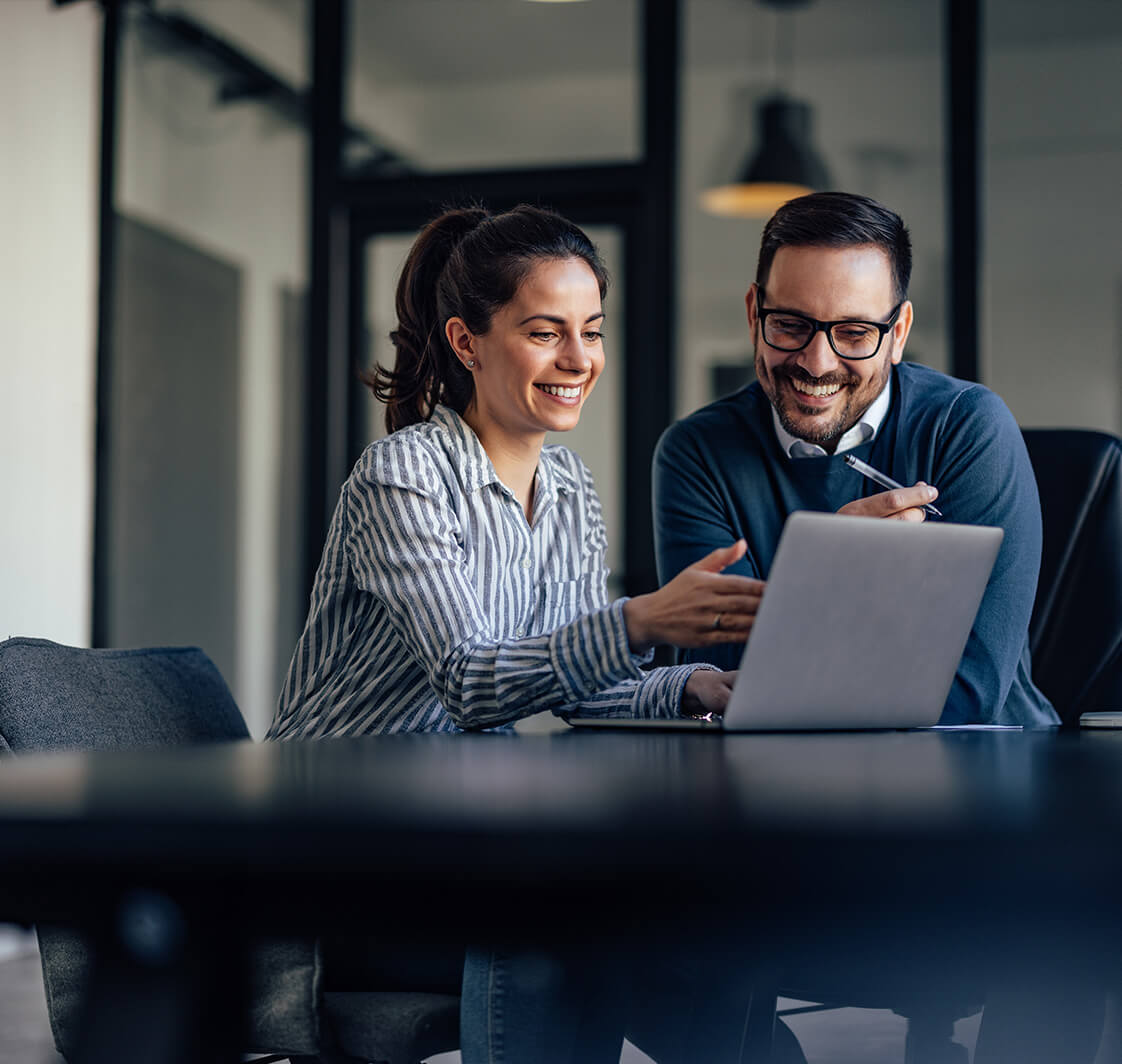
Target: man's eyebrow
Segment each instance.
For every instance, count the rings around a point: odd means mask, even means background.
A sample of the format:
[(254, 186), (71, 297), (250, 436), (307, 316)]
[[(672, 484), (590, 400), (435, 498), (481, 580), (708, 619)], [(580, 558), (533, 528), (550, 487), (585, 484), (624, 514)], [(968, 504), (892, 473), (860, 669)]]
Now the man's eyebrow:
[[(519, 322), (518, 326), (524, 325), (535, 320), (544, 320), (560, 326), (565, 325), (565, 320), (563, 317), (545, 314), (533, 314)], [(605, 318), (603, 311), (590, 316), (586, 319), (584, 325)]]
[[(818, 319), (804, 310), (790, 307), (764, 306), (763, 310), (795, 315), (817, 321)], [(877, 317), (858, 314), (852, 314), (829, 320), (835, 322), (878, 322)]]

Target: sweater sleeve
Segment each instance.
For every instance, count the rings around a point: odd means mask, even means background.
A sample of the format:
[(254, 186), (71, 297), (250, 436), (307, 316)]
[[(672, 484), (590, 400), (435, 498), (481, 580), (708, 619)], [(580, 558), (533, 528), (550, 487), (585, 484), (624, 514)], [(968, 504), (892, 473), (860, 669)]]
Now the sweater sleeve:
[(1004, 530), (1004, 539), (943, 712), (943, 723), (1005, 723), (1034, 725), (1058, 723), (1053, 709), (1031, 683), (1028, 666), (1027, 631), (1034, 600), (1041, 555), (1041, 515), (1036, 483), (1020, 430), (1004, 402), (990, 390), (977, 386), (961, 391), (948, 409), (937, 443), (932, 474), (940, 493), (938, 504), (947, 520), (961, 523), (998, 526)]
[[(652, 465), (652, 498), (657, 571), (660, 584), (665, 584), (686, 568), (719, 547), (726, 547), (746, 534), (739, 526), (725, 493), (737, 488), (715, 472), (716, 462), (705, 436), (689, 420), (672, 425), (664, 432), (656, 449)], [(731, 643), (678, 652), (678, 660), (685, 662), (707, 662), (723, 670), (737, 670), (743, 651), (743, 643)], [(761, 575), (750, 543), (745, 557), (724, 572), (759, 579)]]

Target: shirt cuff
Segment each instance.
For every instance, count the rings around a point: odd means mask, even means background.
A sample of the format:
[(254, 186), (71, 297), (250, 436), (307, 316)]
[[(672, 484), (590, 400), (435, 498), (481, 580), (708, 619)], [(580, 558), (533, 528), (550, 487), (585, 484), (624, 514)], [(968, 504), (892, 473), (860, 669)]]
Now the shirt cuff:
[(721, 671), (717, 667), (707, 664), (687, 664), (654, 669), (646, 675), (646, 679), (642, 684), (636, 706), (638, 716), (661, 719), (676, 718), (684, 716), (681, 705), (685, 686), (694, 671)]
[(598, 692), (628, 679), (640, 679), (645, 675), (639, 667), (651, 655), (634, 655), (630, 650), (623, 610), (624, 599), (620, 599), (603, 608), (585, 615), (555, 631), (549, 638), (549, 650), (552, 666), (558, 678), (568, 704), (577, 703)]

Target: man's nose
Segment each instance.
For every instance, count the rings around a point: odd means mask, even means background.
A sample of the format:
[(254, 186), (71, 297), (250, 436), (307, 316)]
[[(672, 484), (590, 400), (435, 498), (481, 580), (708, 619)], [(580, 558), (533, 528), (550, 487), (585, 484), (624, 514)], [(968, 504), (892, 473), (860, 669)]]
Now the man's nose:
[(815, 333), (808, 345), (798, 355), (797, 364), (813, 377), (820, 377), (832, 372), (837, 368), (839, 360), (829, 343), (825, 330), (820, 330)]

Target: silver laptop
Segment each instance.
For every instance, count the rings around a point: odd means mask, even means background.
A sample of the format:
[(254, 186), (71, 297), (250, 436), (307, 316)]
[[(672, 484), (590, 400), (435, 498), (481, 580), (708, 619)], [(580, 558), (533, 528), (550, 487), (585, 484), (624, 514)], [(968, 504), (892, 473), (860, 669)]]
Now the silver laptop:
[[(785, 524), (751, 636), (745, 646), (732, 696), (722, 720), (709, 725), (725, 730), (746, 731), (913, 728), (934, 726), (940, 717), (1004, 534), (1000, 528), (937, 522), (914, 523), (796, 511)], [(601, 720), (573, 717), (569, 722), (578, 726), (695, 727), (706, 722)]]

